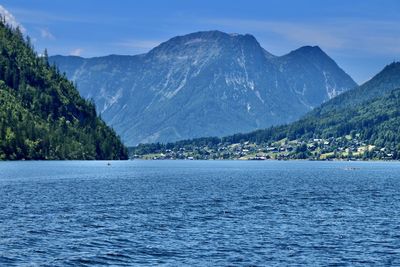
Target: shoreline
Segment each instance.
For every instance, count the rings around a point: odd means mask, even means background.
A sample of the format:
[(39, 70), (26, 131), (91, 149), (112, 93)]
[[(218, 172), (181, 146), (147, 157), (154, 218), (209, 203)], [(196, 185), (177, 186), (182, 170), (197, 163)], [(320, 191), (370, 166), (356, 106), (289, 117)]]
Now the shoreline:
[(363, 159), (357, 160), (335, 159), (326, 160), (310, 159), (267, 159), (263, 160), (243, 159), (148, 159), (137, 158), (133, 159), (128, 159), (131, 161), (237, 161), (248, 162), (246, 161), (253, 162), (266, 162), (271, 161), (276, 162), (274, 161), (283, 162), (295, 161), (316, 162), (400, 162), (400, 160), (389, 160), (373, 159), (361, 160)]

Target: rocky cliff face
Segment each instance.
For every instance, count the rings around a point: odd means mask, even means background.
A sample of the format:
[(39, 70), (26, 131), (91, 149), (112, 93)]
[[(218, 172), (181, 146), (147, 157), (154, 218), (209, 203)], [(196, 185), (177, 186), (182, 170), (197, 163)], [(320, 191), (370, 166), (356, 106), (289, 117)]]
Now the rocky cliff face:
[(175, 37), (160, 45), (146, 54), (134, 56), (110, 56), (86, 59), (75, 57), (54, 56), (49, 58), (76, 83), (82, 95), (87, 98), (93, 98), (99, 111), (105, 120), (114, 127), (128, 145), (150, 142), (166, 142), (203, 136), (220, 136), (262, 128), (273, 125), (291, 122), (323, 102), (355, 86), (355, 82), (330, 58), (318, 47), (304, 47), (278, 58), (264, 50), (253, 36), (247, 35), (228, 34), (217, 31), (207, 31)]

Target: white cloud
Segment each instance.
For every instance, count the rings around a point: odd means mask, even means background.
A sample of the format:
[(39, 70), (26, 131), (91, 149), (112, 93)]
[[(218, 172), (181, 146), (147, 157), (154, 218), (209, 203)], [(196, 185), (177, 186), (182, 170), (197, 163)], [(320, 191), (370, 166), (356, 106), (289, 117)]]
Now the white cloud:
[(276, 34), (290, 41), (300, 43), (307, 42), (308, 44), (313, 43), (326, 47), (330, 47), (337, 48), (343, 46), (343, 41), (331, 32), (318, 25), (313, 25), (297, 23), (278, 21), (254, 20), (223, 19), (211, 19), (205, 21), (211, 24), (220, 25), (226, 27), (232, 27), (242, 31), (261, 32), (267, 32)]
[[(219, 19), (202, 19), (202, 23), (219, 27), (228, 28), (237, 31), (257, 33), (257, 38), (263, 39), (263, 34), (268, 35), (272, 34), (293, 45), (318, 45), (329, 50), (333, 50), (337, 51), (357, 49), (366, 52), (374, 54), (389, 53), (400, 53), (399, 41), (400, 31), (399, 22), (395, 21), (380, 21), (355, 18), (344, 18), (328, 19), (321, 21), (298, 22), (265, 20), (229, 19), (231, 18)], [(278, 40), (267, 40), (267, 42), (275, 42)]]
[(162, 42), (158, 40), (144, 40), (130, 39), (132, 40), (127, 40), (119, 42), (113, 43), (113, 45), (114, 45), (126, 48), (134, 49), (139, 51), (146, 52), (151, 49), (157, 46)]
[(71, 51), (70, 51), (69, 55), (76, 56), (80, 56), (82, 54), (83, 50), (82, 48), (77, 48), (75, 49)]
[(40, 33), (42, 38), (47, 39), (54, 40), (55, 38), (53, 34), (47, 29), (42, 28), (38, 30), (40, 30)]
[(15, 28), (19, 27), (22, 33), (25, 33), (26, 31), (26, 30), (15, 18), (10, 12), (1, 5), (0, 6), (0, 14), (4, 19), (7, 24), (14, 28)]

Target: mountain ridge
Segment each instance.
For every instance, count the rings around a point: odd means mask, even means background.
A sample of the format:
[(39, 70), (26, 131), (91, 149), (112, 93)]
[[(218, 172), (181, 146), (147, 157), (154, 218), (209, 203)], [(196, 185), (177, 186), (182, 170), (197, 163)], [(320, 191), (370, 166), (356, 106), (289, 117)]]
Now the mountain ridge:
[[(322, 102), (357, 85), (333, 60), (318, 59), (321, 63), (311, 63), (292, 54), (289, 60), (298, 62), (295, 68), (288, 68), (285, 61), (263, 49), (254, 36), (247, 34), (229, 34), (218, 31), (203, 31), (174, 37), (162, 43), (145, 54), (130, 56), (109, 56), (86, 59), (78, 58), (68, 58), (60, 56), (50, 57), (50, 61), (58, 66), (72, 80), (77, 83), (82, 96), (86, 98), (93, 98), (102, 117), (114, 127), (128, 145), (149, 142), (166, 142), (203, 136), (220, 136), (262, 128), (292, 121)], [(300, 77), (302, 73), (309, 72), (300, 84), (288, 79), (289, 73)], [(309, 79), (316, 71), (319, 78), (314, 81)], [(326, 77), (321, 72), (322, 68), (326, 68)], [(324, 52), (321, 57), (328, 57)]]

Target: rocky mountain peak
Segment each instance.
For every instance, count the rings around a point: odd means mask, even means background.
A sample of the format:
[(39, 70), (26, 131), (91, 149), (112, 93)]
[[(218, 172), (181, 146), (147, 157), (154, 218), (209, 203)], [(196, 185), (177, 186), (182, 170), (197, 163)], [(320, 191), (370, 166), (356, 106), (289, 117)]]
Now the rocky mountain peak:
[(92, 59), (86, 59), (73, 65), (67, 61), (54, 58), (54, 62), (74, 80), (84, 97), (93, 98), (104, 119), (112, 125), (128, 145), (150, 142), (166, 142), (203, 136), (220, 136), (262, 128), (292, 121), (321, 103), (355, 86), (354, 81), (331, 59), (318, 47), (303, 47), (284, 56), (277, 57), (264, 50), (254, 36), (247, 34), (229, 34), (219, 31), (202, 31), (172, 38), (143, 55), (126, 57), (118, 59), (107, 57)]

